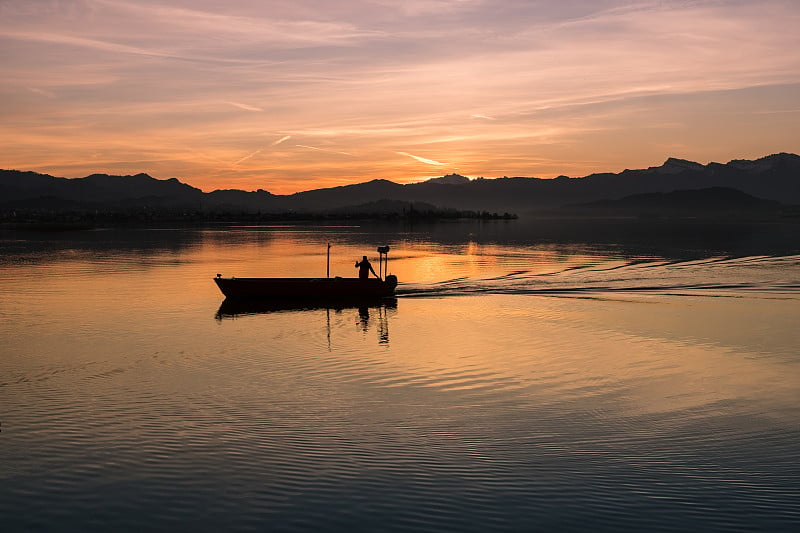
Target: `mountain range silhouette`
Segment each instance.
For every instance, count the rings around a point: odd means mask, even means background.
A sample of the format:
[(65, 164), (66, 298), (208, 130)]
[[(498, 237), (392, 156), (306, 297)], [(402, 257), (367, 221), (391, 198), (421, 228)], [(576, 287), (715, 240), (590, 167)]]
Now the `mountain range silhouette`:
[[(780, 153), (753, 160), (734, 160), (725, 164), (711, 163), (705, 165), (671, 157), (659, 166), (613, 173), (598, 173), (578, 178), (562, 176), (552, 179), (524, 177), (482, 178), (472, 179), (456, 174), (405, 185), (382, 179), (344, 186), (311, 190), (288, 195), (276, 195), (262, 189), (256, 191), (220, 190), (206, 193), (174, 178), (156, 179), (146, 174), (123, 176), (95, 174), (82, 178), (62, 178), (28, 171), (0, 170), (0, 210), (105, 211), (145, 209), (162, 210), (193, 210), (206, 212), (311, 213), (341, 212), (367, 205), (422, 204), (444, 209), (530, 212), (580, 206), (584, 209), (632, 209), (642, 205), (682, 206), (693, 209), (720, 208), (723, 204), (732, 209), (764, 208), (781, 204), (800, 204), (800, 155)], [(658, 197), (675, 191), (705, 191), (700, 192)], [(754, 197), (747, 201), (742, 195)]]

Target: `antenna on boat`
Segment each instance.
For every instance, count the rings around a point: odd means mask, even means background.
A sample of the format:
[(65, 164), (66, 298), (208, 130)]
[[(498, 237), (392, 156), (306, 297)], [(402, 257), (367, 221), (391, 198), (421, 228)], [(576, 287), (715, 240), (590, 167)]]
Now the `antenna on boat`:
[(327, 260), (326, 277), (330, 279), (330, 254), (331, 244), (327, 242)]
[[(384, 279), (386, 274), (388, 274), (388, 253), (391, 248), (387, 245), (385, 246), (381, 246), (377, 248), (379, 255), (379, 271), (380, 273), (379, 278)], [(383, 265), (385, 261), (385, 266)]]

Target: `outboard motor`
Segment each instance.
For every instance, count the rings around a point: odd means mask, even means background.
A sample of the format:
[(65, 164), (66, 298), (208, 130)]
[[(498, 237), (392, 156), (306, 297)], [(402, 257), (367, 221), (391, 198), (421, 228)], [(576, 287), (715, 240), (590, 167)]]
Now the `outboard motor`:
[[(390, 247), (387, 245), (383, 246), (378, 246), (377, 250), (379, 254), (379, 278), (384, 279), (384, 274), (388, 272), (388, 252), (390, 251)], [(397, 283), (396, 276), (395, 278), (395, 284)], [(388, 275), (387, 277), (385, 281), (388, 281)]]

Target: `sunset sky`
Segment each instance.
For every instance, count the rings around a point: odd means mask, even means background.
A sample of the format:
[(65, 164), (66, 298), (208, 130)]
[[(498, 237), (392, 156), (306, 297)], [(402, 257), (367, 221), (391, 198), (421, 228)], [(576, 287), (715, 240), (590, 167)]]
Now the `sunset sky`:
[(582, 175), (657, 165), (671, 155), (704, 163), (800, 150), (800, 0), (688, 0), (678, 1), (568, 0), (548, 1), (410, 0), (282, 1), (244, 0), (0, 0), (0, 168), (30, 170), (74, 178), (97, 172), (124, 174), (146, 172), (157, 178), (176, 178), (202, 189), (233, 188), (287, 193), (382, 178), (404, 183), (455, 172), (473, 177)]

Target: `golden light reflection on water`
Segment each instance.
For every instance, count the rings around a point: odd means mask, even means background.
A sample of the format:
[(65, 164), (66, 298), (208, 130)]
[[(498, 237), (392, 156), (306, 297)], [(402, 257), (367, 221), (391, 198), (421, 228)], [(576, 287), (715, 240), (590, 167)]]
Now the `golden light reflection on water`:
[[(376, 383), (416, 384), (448, 390), (488, 389), (549, 390), (559, 396), (611, 387), (626, 387), (636, 410), (686, 408), (743, 394), (761, 396), (765, 401), (779, 392), (758, 387), (781, 380), (781, 361), (800, 341), (791, 321), (797, 314), (797, 300), (686, 298), (638, 295), (614, 301), (594, 295), (592, 300), (486, 295), (399, 300), (397, 309), (365, 318), (354, 310), (340, 311), (362, 326), (362, 333), (379, 328), (379, 336), (398, 358), (375, 352), (382, 369), (394, 368), (391, 377), (381, 376)], [(11, 293), (25, 285), (28, 295), (25, 305), (8, 300), (4, 312), (24, 330), (43, 318), (76, 336), (74, 345), (87, 348), (99, 340), (112, 354), (127, 342), (140, 345), (142, 336), (133, 313), (158, 324), (144, 335), (186, 330), (183, 313), (197, 311), (211, 315), (222, 299), (210, 279), (218, 272), (238, 276), (321, 276), (325, 274), (326, 244), (332, 242), (331, 275), (353, 276), (353, 261), (367, 252), (363, 239), (342, 233), (342, 228), (288, 228), (204, 232), (186, 248), (174, 250), (168, 248), (98, 251), (89, 256), (70, 249), (29, 267), (6, 290)], [(571, 253), (562, 248), (518, 248), (469, 240), (459, 245), (401, 240), (392, 251), (389, 269), (406, 285), (418, 286), (456, 279), (490, 279), (523, 270), (533, 276), (573, 272), (578, 280), (596, 267), (612, 271), (627, 263), (623, 259)], [(49, 330), (30, 337), (25, 352), (75, 353), (57, 349), (59, 335)], [(290, 332), (318, 326), (315, 314), (300, 314)], [(266, 329), (280, 328), (269, 315), (257, 317)], [(326, 333), (335, 340), (338, 321)]]
[(370, 234), (357, 226), (339, 227), (288, 227), (210, 231), (204, 232), (204, 244), (197, 253), (199, 261), (208, 256), (223, 275), (287, 277), (295, 276), (308, 277), (326, 276), (327, 244), (331, 244), (330, 267), (331, 276), (355, 277), (354, 261), (365, 255), (377, 266), (378, 262), (377, 246), (391, 243), (388, 272), (398, 276), (401, 283), (412, 284), (437, 282), (461, 278), (489, 278), (523, 270), (533, 274), (543, 274), (556, 272), (597, 261), (581, 249), (566, 249), (562, 246), (541, 246), (536, 249), (525, 249), (468, 240), (460, 243), (448, 244), (412, 239), (413, 233)]
[[(716, 329), (695, 328), (706, 336), (702, 341), (675, 331), (668, 319), (672, 306), (683, 304), (669, 298), (647, 303), (638, 301), (563, 300), (537, 297), (483, 296), (424, 300), (400, 300), (396, 317), (390, 317), (391, 355), (375, 354), (382, 366), (382, 376), (375, 382), (391, 386), (416, 385), (444, 390), (519, 390), (545, 403), (573, 398), (589, 404), (596, 397), (612, 393), (623, 399), (624, 406), (616, 406), (632, 413), (683, 411), (727, 401), (753, 402), (757, 405), (784, 404), (798, 393), (792, 384), (800, 382), (798, 365), (785, 362), (786, 347), (798, 339), (795, 333), (776, 342), (772, 353), (764, 346), (731, 343), (729, 337)], [(757, 330), (758, 326), (737, 311), (728, 314), (729, 326)], [(704, 310), (685, 309), (687, 323), (703, 322)], [(742, 302), (727, 301), (715, 307), (719, 313)], [(798, 310), (796, 301), (777, 305), (787, 312)]]
[[(796, 451), (800, 375), (797, 285), (800, 257), (720, 258), (686, 262), (594, 252), (578, 246), (504, 244), (471, 239), (436, 240), (408, 234), (369, 234), (357, 229), (274, 229), (180, 232), (180, 242), (145, 232), (124, 246), (117, 238), (83, 244), (66, 239), (0, 259), (0, 290), (0, 391), (4, 405), (0, 451), (11, 465), (6, 487), (12, 510), (35, 496), (55, 503), (57, 520), (75, 501), (61, 495), (78, 493), (92, 512), (114, 497), (95, 489), (122, 481), (134, 491), (114, 500), (138, 516), (161, 500), (190, 499), (189, 509), (221, 497), (219, 486), (231, 487), (228, 520), (245, 504), (278, 510), (289, 486), (301, 500), (298, 516), (327, 503), (326, 512), (351, 503), (341, 489), (349, 486), (359, 505), (378, 494), (377, 515), (397, 504), (426, 516), (458, 497), (465, 507), (445, 512), (446, 519), (490, 500), (489, 511), (505, 517), (508, 498), (536, 503), (554, 493), (579, 502), (576, 508), (608, 508), (614, 525), (622, 502), (632, 502), (632, 517), (657, 500), (667, 506), (661, 516), (706, 505), (709, 497), (734, 495), (772, 518), (795, 493), (790, 470)], [(385, 306), (299, 308), (219, 313), (222, 297), (212, 282), (213, 275), (322, 276), (327, 242), (332, 242), (332, 275), (353, 275), (352, 261), (382, 243), (392, 244), (390, 268), (411, 290)], [(273, 491), (279, 504), (250, 496)], [(551, 507), (533, 510), (550, 517)]]

